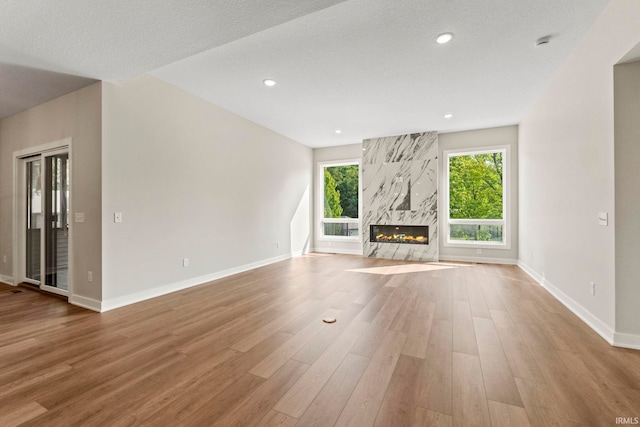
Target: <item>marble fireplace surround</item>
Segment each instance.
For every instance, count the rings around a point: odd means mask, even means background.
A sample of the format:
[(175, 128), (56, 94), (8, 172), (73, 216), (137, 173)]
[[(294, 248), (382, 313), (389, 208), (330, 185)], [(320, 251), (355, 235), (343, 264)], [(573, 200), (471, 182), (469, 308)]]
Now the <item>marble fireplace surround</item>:
[[(437, 188), (438, 170), (437, 160), (438, 148), (438, 132), (424, 132), (405, 135), (368, 139), (363, 141), (362, 175), (363, 183), (363, 247), (364, 255), (370, 257), (422, 261), (438, 261), (438, 241)], [(370, 225), (413, 225), (429, 227), (428, 244), (408, 244), (371, 241)]]

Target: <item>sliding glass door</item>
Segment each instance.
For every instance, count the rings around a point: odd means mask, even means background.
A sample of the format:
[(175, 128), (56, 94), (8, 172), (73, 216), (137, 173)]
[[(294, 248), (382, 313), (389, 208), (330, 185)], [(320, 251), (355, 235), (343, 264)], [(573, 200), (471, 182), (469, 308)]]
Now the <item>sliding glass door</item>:
[(68, 152), (45, 157), (45, 168), (44, 172), (45, 194), (44, 222), (45, 232), (45, 253), (44, 261), (46, 273), (44, 277), (43, 285), (48, 288), (56, 288), (62, 290), (68, 290), (69, 261), (68, 251), (69, 237), (69, 169), (70, 165)]
[(25, 253), (24, 282), (38, 285), (41, 289), (60, 294), (67, 295), (69, 286), (69, 207), (70, 185), (70, 163), (68, 150), (55, 150), (24, 159), (26, 206), (24, 245)]
[(26, 250), (25, 281), (34, 284), (39, 284), (41, 277), (41, 243), (43, 219), (42, 216), (42, 188), (41, 183), (42, 179), (41, 168), (42, 161), (39, 155), (38, 158), (25, 159), (26, 173), (26, 221), (25, 246)]

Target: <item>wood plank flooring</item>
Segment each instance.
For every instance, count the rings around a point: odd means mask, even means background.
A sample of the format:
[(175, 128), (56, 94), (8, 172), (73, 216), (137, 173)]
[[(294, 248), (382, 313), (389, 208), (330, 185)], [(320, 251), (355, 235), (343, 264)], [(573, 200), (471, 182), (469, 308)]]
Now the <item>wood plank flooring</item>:
[[(537, 426), (616, 425), (616, 417), (640, 417), (640, 351), (613, 348), (515, 266), (443, 263), (435, 265), (380, 260), (351, 256), (311, 254), (102, 314), (93, 313), (39, 293), (0, 285), (0, 426), (12, 426), (342, 426)], [(322, 323), (323, 317), (337, 317), (335, 324)]]

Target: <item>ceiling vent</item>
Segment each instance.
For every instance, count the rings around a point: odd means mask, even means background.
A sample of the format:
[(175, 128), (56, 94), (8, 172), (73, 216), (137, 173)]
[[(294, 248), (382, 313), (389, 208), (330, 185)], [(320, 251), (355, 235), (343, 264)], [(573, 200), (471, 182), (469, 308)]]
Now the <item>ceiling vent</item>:
[(544, 46), (549, 44), (551, 39), (551, 36), (546, 36), (539, 38), (536, 42), (536, 47)]

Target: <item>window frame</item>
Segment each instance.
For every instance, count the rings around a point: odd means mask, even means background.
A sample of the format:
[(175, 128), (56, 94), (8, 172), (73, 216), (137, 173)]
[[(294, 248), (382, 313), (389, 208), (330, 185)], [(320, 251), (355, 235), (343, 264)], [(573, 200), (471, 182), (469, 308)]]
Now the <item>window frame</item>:
[[(343, 160), (317, 162), (316, 182), (317, 196), (316, 204), (317, 208), (316, 210), (318, 218), (316, 228), (317, 240), (322, 241), (347, 242), (360, 242), (362, 239), (362, 170), (361, 159), (347, 159)], [(351, 218), (349, 219), (343, 218), (324, 218), (324, 169), (328, 167), (341, 166), (347, 166), (350, 165), (358, 165), (358, 219)], [(324, 234), (324, 223), (353, 224), (357, 224), (358, 228), (358, 236), (333, 236)]]
[[(443, 170), (444, 174), (443, 181), (443, 218), (441, 222), (443, 233), (443, 246), (448, 247), (511, 250), (511, 235), (510, 231), (511, 223), (510, 217), (511, 207), (511, 199), (510, 195), (511, 181), (511, 168), (510, 145), (498, 145), (496, 146), (486, 146), (475, 148), (464, 148), (447, 150), (443, 150)], [(495, 153), (496, 152), (502, 152), (503, 156), (503, 196), (502, 201), (503, 206), (502, 219), (450, 219), (450, 190), (449, 186), (450, 182), (450, 158), (458, 156)], [(502, 225), (503, 238), (502, 242), (470, 241), (452, 240), (450, 237), (450, 226), (455, 224), (472, 225)]]

